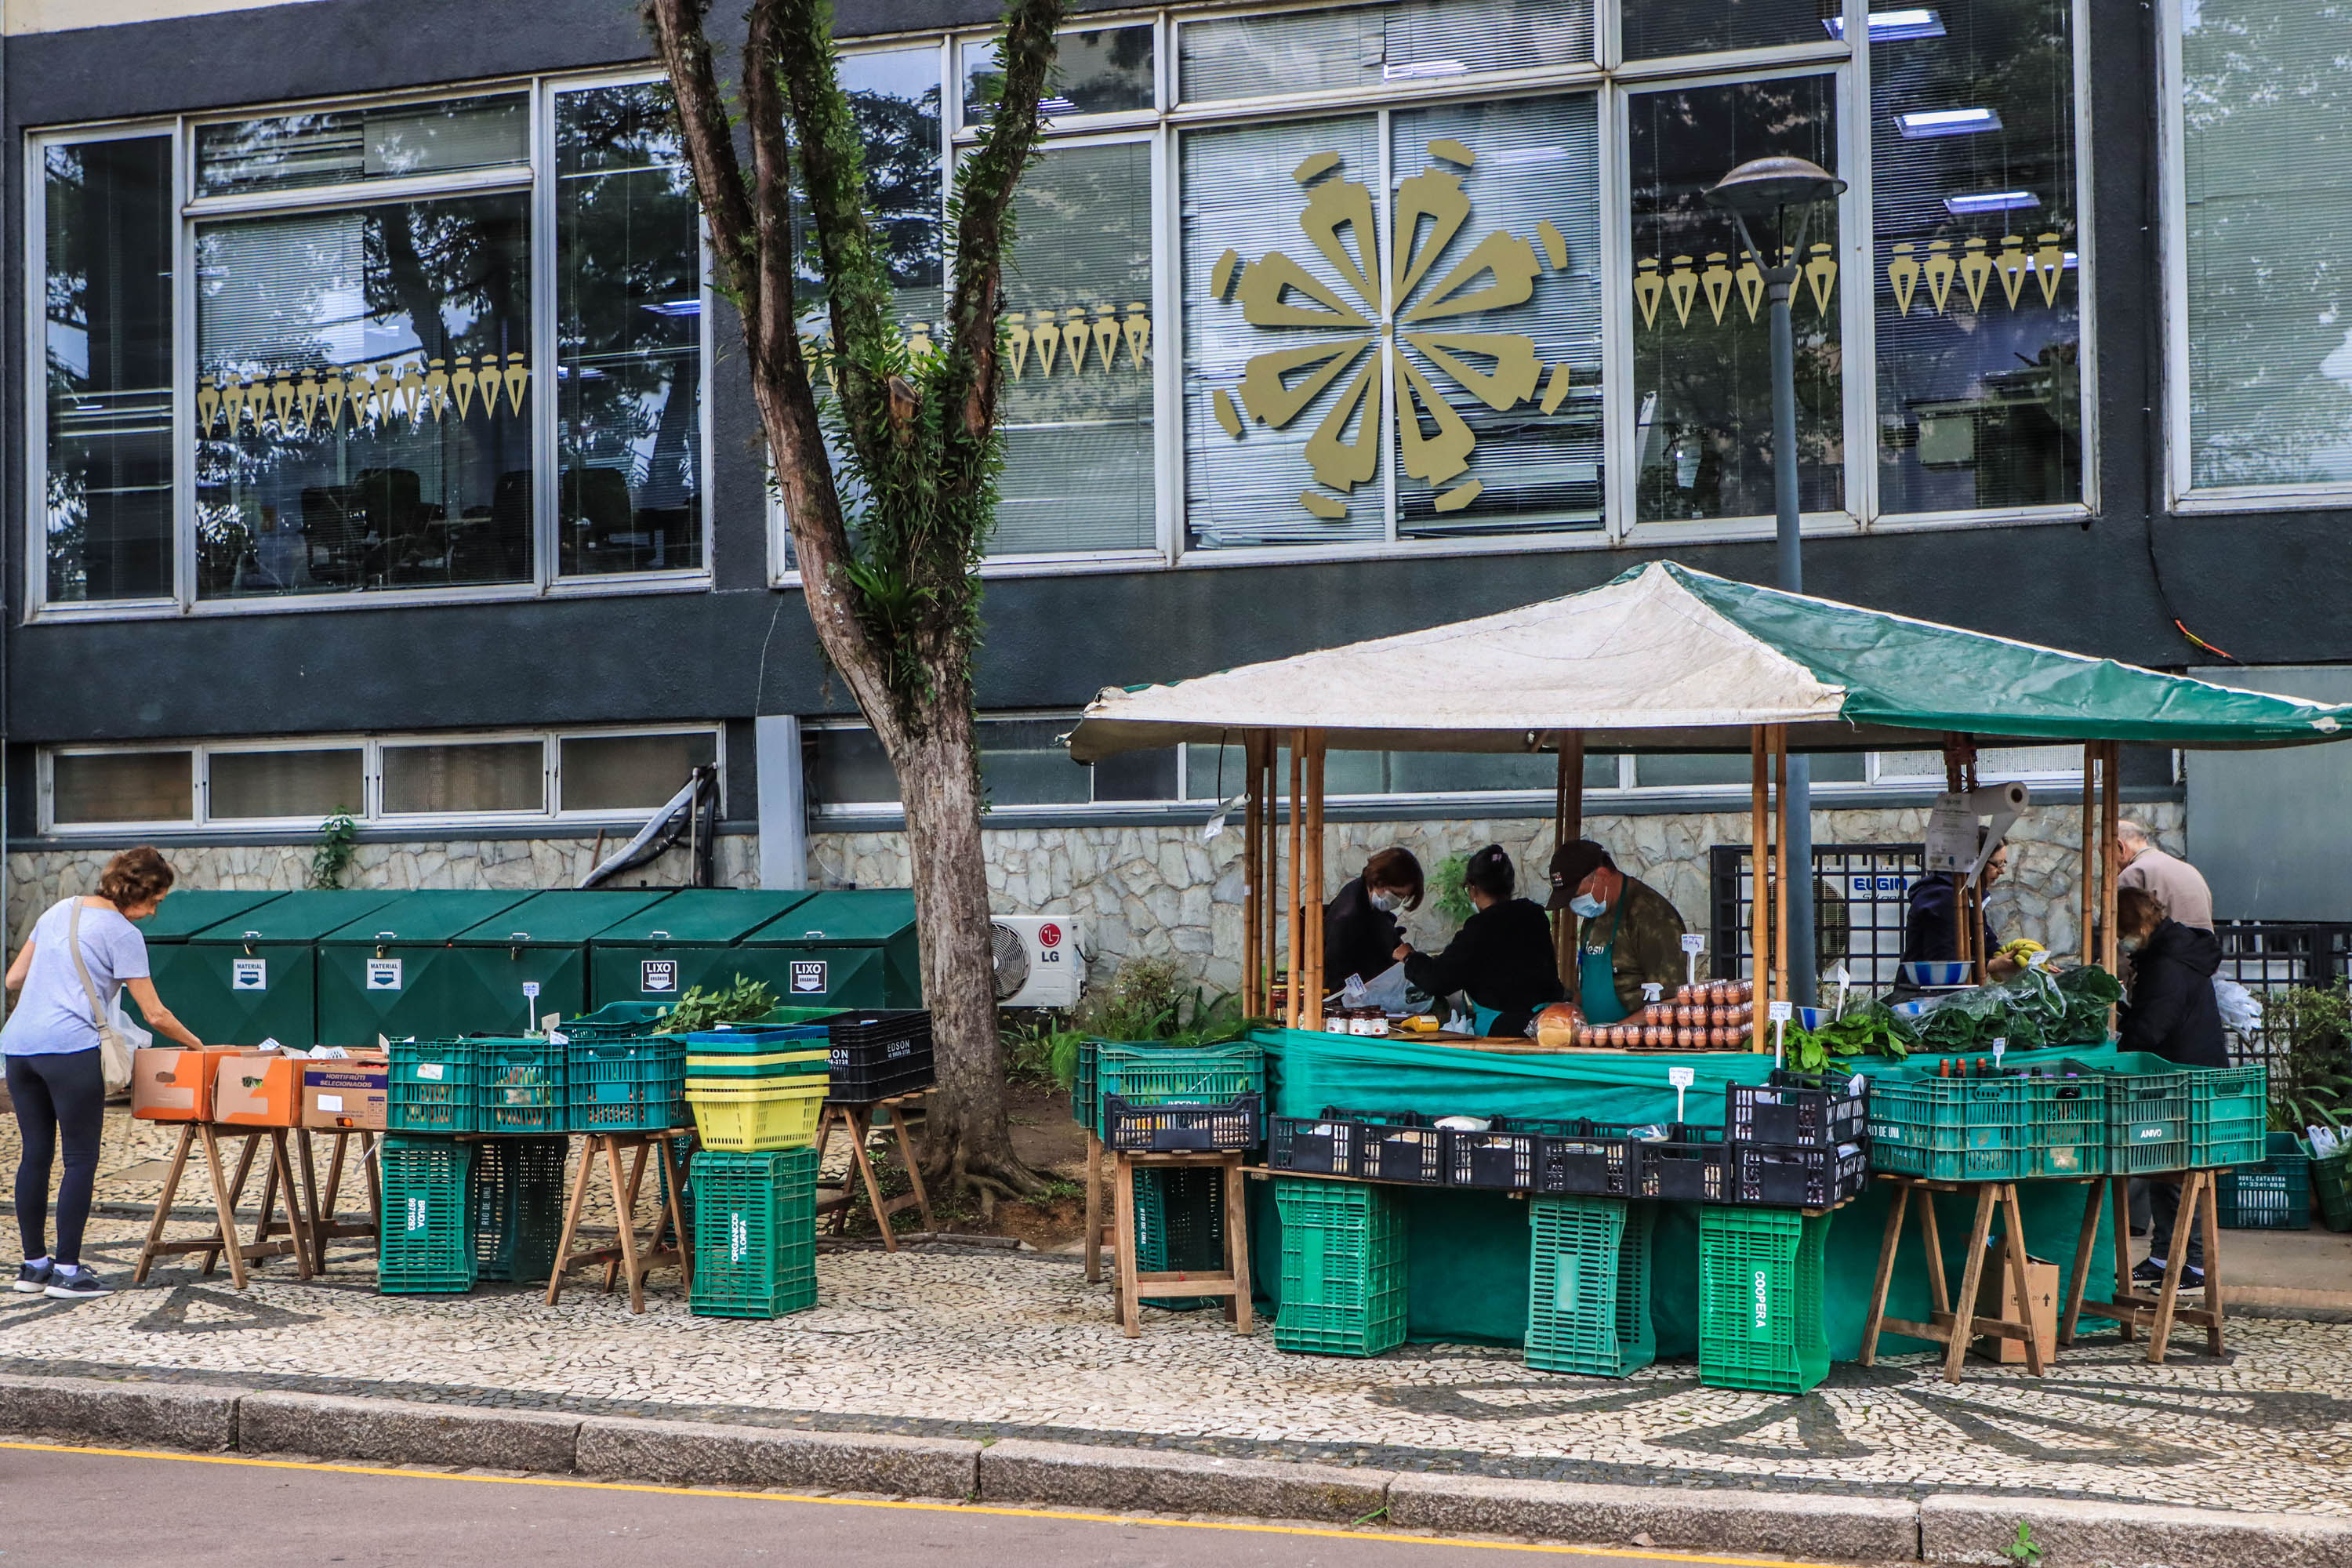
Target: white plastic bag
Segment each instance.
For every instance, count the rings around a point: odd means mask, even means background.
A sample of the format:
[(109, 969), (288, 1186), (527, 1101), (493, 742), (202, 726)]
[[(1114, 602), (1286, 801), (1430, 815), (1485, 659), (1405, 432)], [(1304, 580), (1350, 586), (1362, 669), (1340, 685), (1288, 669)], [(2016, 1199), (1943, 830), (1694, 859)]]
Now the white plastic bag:
[(1379, 1005), (1385, 1013), (1399, 1014), (1407, 1011), (1407, 986), (1403, 965), (1400, 961), (1362, 984), (1363, 1005)]
[(121, 989), (118, 989), (109, 1006), (109, 1021), (132, 1052), (152, 1047), (152, 1034), (131, 1022), (125, 1010)]
[(2221, 1022), (2225, 1028), (2242, 1035), (2258, 1031), (2262, 1026), (2263, 1013), (2262, 1003), (2245, 987), (2234, 981), (2217, 974), (2212, 981)]

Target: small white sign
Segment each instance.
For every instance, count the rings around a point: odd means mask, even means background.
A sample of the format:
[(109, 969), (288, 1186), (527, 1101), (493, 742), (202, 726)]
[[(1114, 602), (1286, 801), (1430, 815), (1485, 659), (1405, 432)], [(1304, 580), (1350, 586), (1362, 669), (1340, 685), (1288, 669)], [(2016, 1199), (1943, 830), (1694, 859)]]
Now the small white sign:
[(366, 962), (365, 988), (370, 991), (398, 991), (403, 989), (404, 961), (399, 959), (371, 959)]
[(675, 994), (677, 989), (677, 960), (646, 960), (641, 962), (641, 992), (649, 994)]
[(1794, 1007), (1792, 1003), (1783, 1000), (1775, 1000), (1769, 1004), (1768, 1016), (1773, 1023), (1784, 1023), (1793, 1018)]
[(1698, 933), (1685, 933), (1680, 939), (1681, 948), (1685, 953), (1696, 954), (1704, 950), (1704, 936)]
[(1978, 815), (1965, 795), (1941, 794), (1931, 812), (1926, 827), (1923, 860), (1927, 872), (1966, 872), (1976, 859), (1979, 826)]
[(2006, 1037), (1995, 1037), (1991, 1042), (1991, 1053), (1993, 1065), (1996, 1070), (2000, 1069), (2006, 1047)]
[(1668, 1068), (1667, 1075), (1670, 1085), (1677, 1089), (1685, 1089), (1694, 1085), (1696, 1079), (1695, 1068), (1687, 1066), (1676, 1066)]
[(541, 993), (541, 983), (534, 981), (527, 981), (522, 984), (522, 990), (527, 1001), (535, 1001)]
[(446, 1078), (446, 1064), (436, 1062), (417, 1063), (415, 1069), (416, 1078), (421, 1080), (440, 1081)]
[(800, 960), (790, 963), (790, 992), (794, 994), (824, 994), (829, 988), (828, 960)]
[(233, 991), (263, 991), (268, 988), (267, 974), (268, 960), (257, 958), (240, 958), (232, 960), (231, 987)]
[(316, 1096), (317, 1109), (323, 1112), (341, 1112), (343, 1109), (342, 1096), (321, 1093)]

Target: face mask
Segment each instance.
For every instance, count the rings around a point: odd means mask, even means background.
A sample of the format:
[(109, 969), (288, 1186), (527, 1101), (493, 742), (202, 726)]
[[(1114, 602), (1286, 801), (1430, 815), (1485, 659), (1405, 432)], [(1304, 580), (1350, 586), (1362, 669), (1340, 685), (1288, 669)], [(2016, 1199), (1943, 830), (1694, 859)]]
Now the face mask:
[(1401, 907), (1402, 901), (1399, 895), (1383, 890), (1371, 893), (1369, 899), (1374, 908), (1382, 912), (1393, 912)]
[(2127, 954), (2137, 953), (2142, 947), (2146, 938), (2140, 936), (2124, 936), (2119, 939), (2119, 946), (2122, 952)]
[(1607, 906), (1596, 897), (1580, 894), (1571, 899), (1570, 907), (1572, 912), (1585, 919), (1594, 919), (1607, 913)]

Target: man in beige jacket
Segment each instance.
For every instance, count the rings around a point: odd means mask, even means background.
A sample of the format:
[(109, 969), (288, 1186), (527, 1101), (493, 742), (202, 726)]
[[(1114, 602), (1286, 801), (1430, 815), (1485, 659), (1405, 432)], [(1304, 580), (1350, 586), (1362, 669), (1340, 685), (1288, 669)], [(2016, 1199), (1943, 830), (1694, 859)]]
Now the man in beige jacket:
[(2212, 899), (2205, 879), (2193, 867), (2158, 848), (2147, 826), (2127, 818), (2118, 823), (2116, 830), (2123, 867), (2117, 880), (2119, 888), (2140, 888), (2155, 903), (2158, 920), (2170, 919), (2183, 925), (2210, 931), (2213, 928)]

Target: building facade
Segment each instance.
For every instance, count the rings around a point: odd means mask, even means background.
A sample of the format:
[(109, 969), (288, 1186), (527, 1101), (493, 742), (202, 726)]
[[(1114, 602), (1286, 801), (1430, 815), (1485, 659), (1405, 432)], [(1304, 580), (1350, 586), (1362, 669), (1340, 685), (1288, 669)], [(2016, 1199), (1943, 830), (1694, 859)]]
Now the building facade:
[[(1381, 0), (1087, 10), (1064, 38), (1049, 142), (1024, 188), (1007, 284), (1006, 479), (990, 560), (980, 686), (999, 907), (1076, 914), (1101, 957), (1185, 952), (1217, 984), (1238, 973), (1238, 834), (1202, 830), (1240, 774), (1236, 754), (1200, 745), (1081, 768), (1055, 742), (1093, 692), (1461, 618), (1595, 584), (1654, 556), (1770, 580), (1770, 407), (1760, 279), (1701, 192), (1748, 157), (1799, 153), (1850, 183), (1801, 236), (1796, 324), (1808, 587), (1858, 603), (2160, 667), (2352, 662), (2341, 532), (2352, 498), (2352, 331), (2338, 231), (2352, 101), (2333, 70), (2352, 26), (2315, 0)], [(393, 19), (371, 0), (9, 0), (1, 85), (17, 244), (7, 252), (6, 831), (11, 930), (123, 842), (162, 843), (197, 885), (299, 885), (325, 817), (352, 817), (363, 883), (547, 886), (572, 881), (705, 763), (721, 775), (723, 880), (902, 881), (890, 773), (814, 647), (726, 302), (710, 289), (690, 187), (632, 8), (597, 0), (418, 0)], [(954, 162), (989, 116), (995, 67), (983, 0), (844, 4), (842, 66), (868, 147), (869, 197), (910, 341), (936, 330)], [(1386, 841), (1442, 856), (1498, 840), (1539, 872), (1549, 816), (1550, 759), (1349, 753), (1331, 760), (1337, 866)], [(1714, 847), (1743, 840), (1746, 760), (1611, 755), (1588, 763), (1590, 825), (1706, 929), (1723, 875)], [(2047, 802), (2021, 832), (2013, 919), (2067, 947), (2079, 753), (2041, 747), (1986, 758)], [(1822, 845), (1915, 841), (1940, 759), (1899, 752), (1818, 759)], [(2195, 846), (2200, 762), (2148, 752), (2127, 763), (2135, 807)], [(2225, 914), (2342, 918), (2331, 909), (2240, 907)]]

